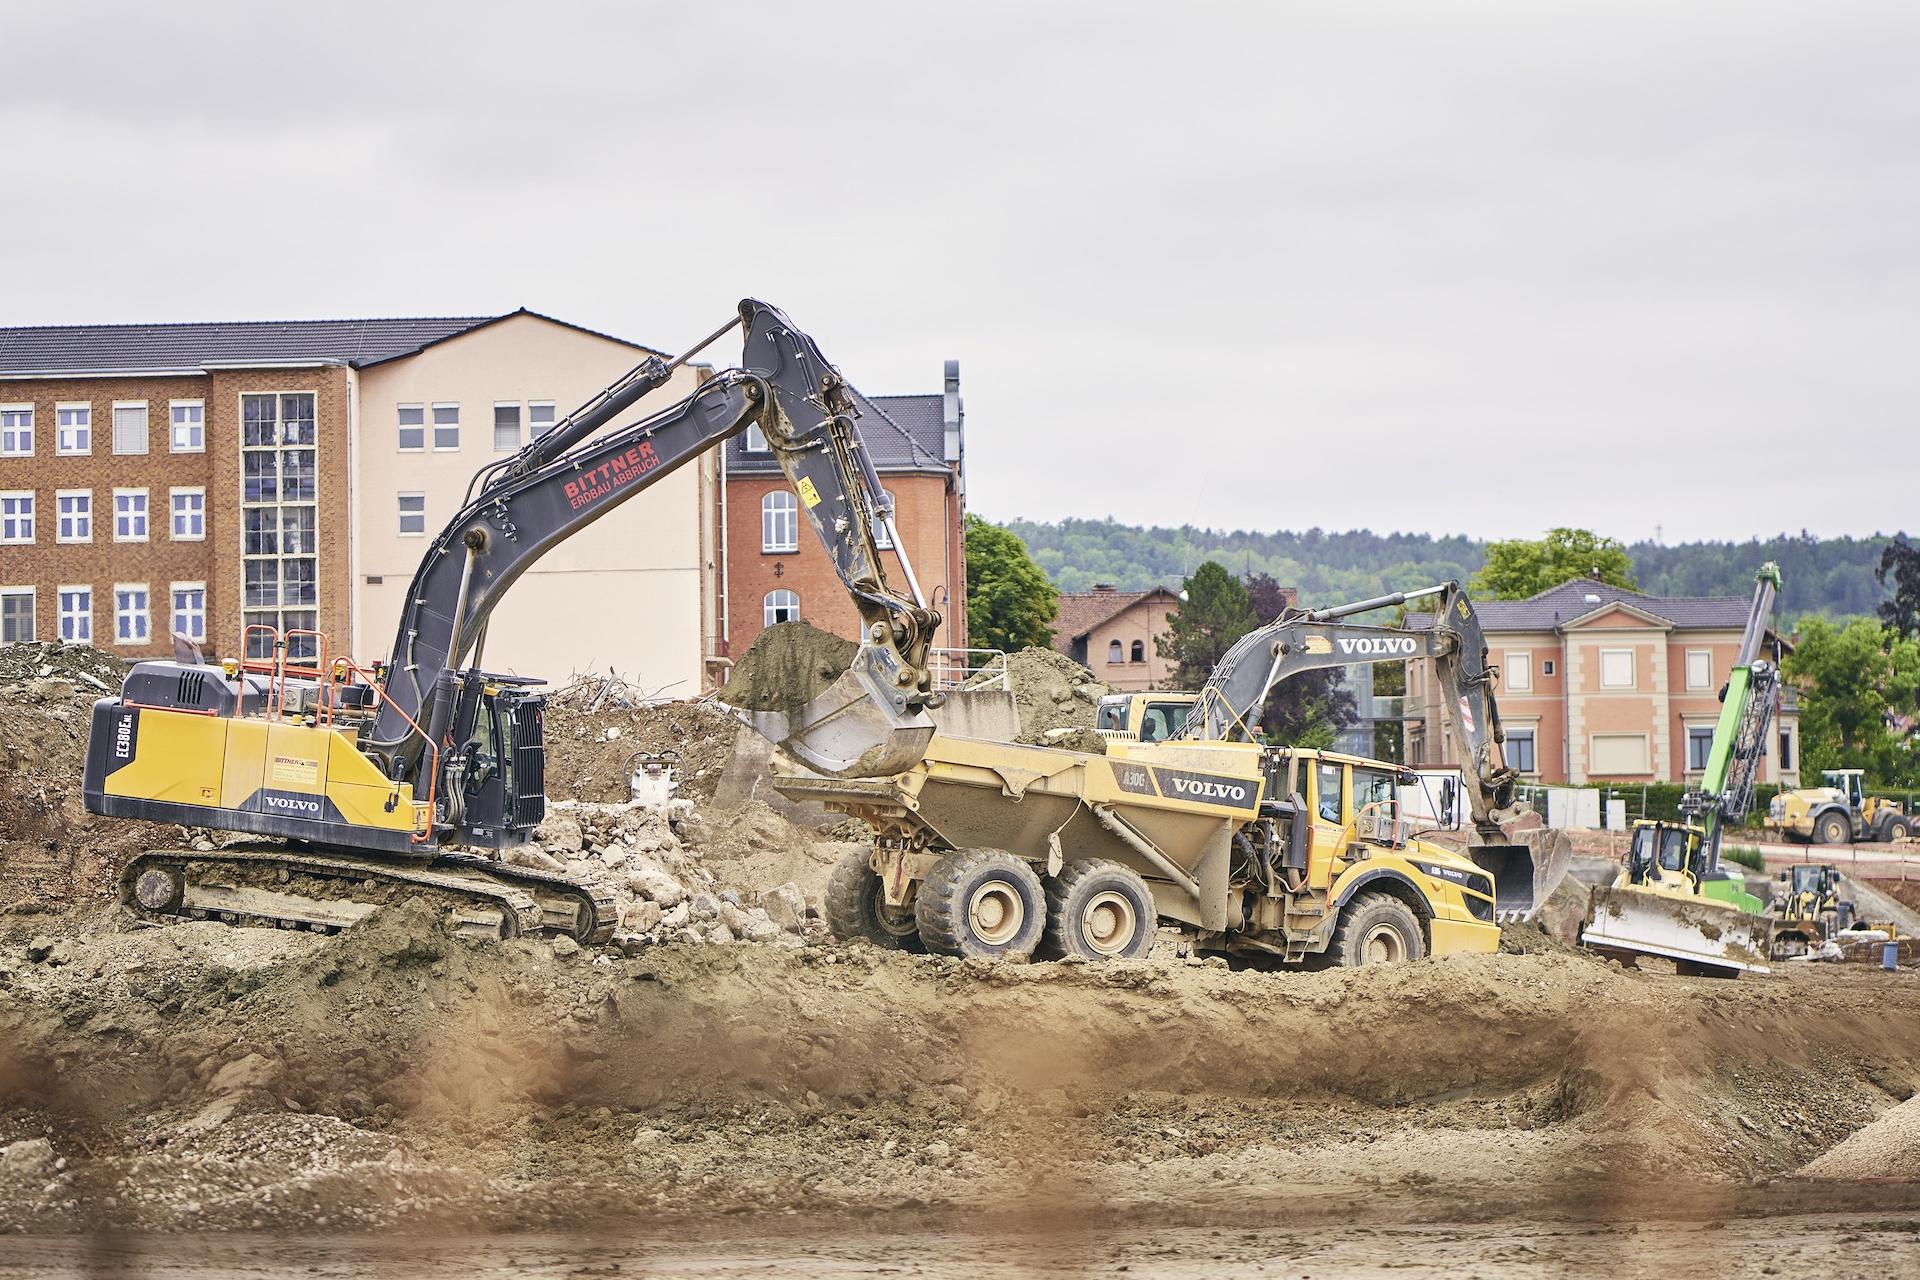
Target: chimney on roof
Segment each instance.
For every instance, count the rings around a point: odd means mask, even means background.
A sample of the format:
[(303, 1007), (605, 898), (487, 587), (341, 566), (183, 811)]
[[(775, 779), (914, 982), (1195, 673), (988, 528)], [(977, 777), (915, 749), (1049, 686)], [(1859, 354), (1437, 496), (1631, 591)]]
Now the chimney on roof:
[(943, 414), (944, 460), (952, 464), (959, 464), (963, 457), (964, 406), (960, 394), (959, 360), (949, 359), (944, 362)]

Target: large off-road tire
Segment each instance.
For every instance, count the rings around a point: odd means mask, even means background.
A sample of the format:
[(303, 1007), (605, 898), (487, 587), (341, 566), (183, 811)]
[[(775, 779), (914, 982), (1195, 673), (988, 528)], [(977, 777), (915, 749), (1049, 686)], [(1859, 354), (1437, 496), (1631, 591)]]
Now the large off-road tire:
[(1881, 842), (1890, 842), (1905, 838), (1912, 834), (1912, 824), (1910, 819), (1904, 815), (1888, 811), (1881, 820), (1876, 838)]
[(1418, 916), (1404, 901), (1386, 893), (1364, 893), (1352, 900), (1344, 910), (1326, 954), (1330, 964), (1351, 967), (1416, 960), (1426, 954), (1425, 940)]
[(913, 951), (922, 950), (913, 906), (888, 906), (880, 877), (870, 868), (870, 850), (863, 847), (850, 850), (835, 866), (828, 882), (823, 908), (832, 935), (842, 941), (865, 940), (883, 948)]
[(1040, 941), (1047, 918), (1047, 902), (1039, 877), (1026, 861), (997, 850), (962, 850), (944, 856), (920, 885), (916, 905), (919, 935), (929, 952), (972, 958), (1030, 957)]
[(1850, 819), (1843, 813), (1836, 810), (1830, 810), (1816, 817), (1813, 833), (1813, 842), (1821, 844), (1837, 844), (1849, 842), (1852, 834)]
[(1150, 888), (1136, 872), (1120, 864), (1096, 859), (1070, 861), (1046, 885), (1047, 914), (1044, 949), (1047, 955), (1085, 960), (1128, 959), (1146, 956), (1153, 943), (1158, 918)]

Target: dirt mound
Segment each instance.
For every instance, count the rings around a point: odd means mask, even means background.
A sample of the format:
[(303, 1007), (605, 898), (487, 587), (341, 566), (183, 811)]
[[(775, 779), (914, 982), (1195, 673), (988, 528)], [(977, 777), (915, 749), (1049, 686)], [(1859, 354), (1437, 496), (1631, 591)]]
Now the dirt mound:
[(624, 802), (630, 796), (627, 763), (638, 752), (655, 753), (670, 750), (679, 754), (679, 793), (703, 804), (711, 799), (731, 752), (739, 724), (708, 701), (674, 701), (634, 707), (605, 703), (595, 706), (590, 694), (556, 699), (549, 706), (546, 724), (546, 789), (550, 799), (610, 803)]
[(1911, 1097), (1799, 1170), (1802, 1176), (1831, 1179), (1912, 1178), (1920, 1175), (1920, 1097)]
[(847, 671), (859, 646), (801, 620), (774, 625), (760, 632), (747, 651), (737, 659), (719, 696), (728, 705), (749, 710), (786, 713), (793, 720), (799, 710)]
[[(1006, 656), (1006, 683), (1014, 695), (1020, 729), (1016, 741), (1097, 753), (1104, 752), (1104, 741), (1094, 732), (1098, 700), (1112, 690), (1094, 678), (1089, 670), (1056, 650), (1029, 647)], [(962, 687), (983, 687), (1000, 679), (998, 671), (988, 671), (974, 677)]]

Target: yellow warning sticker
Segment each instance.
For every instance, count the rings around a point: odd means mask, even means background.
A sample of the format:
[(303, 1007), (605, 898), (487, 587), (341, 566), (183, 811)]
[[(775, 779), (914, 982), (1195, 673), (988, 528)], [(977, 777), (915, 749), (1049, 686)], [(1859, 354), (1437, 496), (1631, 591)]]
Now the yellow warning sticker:
[(816, 487), (810, 478), (802, 476), (797, 482), (796, 488), (805, 506), (810, 509), (818, 505), (821, 501), (821, 497)]
[(276, 755), (272, 757), (271, 778), (272, 782), (311, 785), (318, 784), (318, 760)]

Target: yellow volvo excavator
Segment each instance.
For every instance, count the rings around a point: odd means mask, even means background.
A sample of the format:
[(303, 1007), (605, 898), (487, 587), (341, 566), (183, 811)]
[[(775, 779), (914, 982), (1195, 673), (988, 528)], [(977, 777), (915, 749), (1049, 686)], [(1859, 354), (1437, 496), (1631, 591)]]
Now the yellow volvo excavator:
[[(1199, 947), (1272, 956), (1284, 962), (1362, 964), (1497, 948), (1500, 920), (1530, 917), (1564, 873), (1571, 850), (1562, 832), (1527, 833), (1540, 844), (1512, 841), (1499, 825), (1516, 777), (1504, 759), (1485, 646), (1473, 609), (1457, 582), (1332, 609), (1290, 612), (1238, 641), (1197, 694), (1165, 698), (1159, 715), (1180, 714), (1179, 727), (1114, 724), (1104, 755), (937, 735), (918, 764), (885, 781), (779, 776), (779, 791), (860, 816), (879, 834), (873, 849), (855, 850), (833, 873), (825, 910), (837, 936), (972, 957), (1053, 954), (1096, 960), (1144, 955), (1160, 919), (1176, 922)], [(1458, 747), (1476, 841), (1464, 855), (1417, 832), (1401, 811), (1398, 788), (1418, 782), (1405, 767), (1355, 756), (1274, 745), (1260, 735), (1260, 717), (1275, 684), (1301, 671), (1430, 656), (1446, 694), (1445, 715)], [(1438, 596), (1434, 627), (1423, 632), (1345, 622), (1352, 614)]]
[[(133, 666), (119, 695), (95, 703), (85, 766), (84, 801), (92, 813), (248, 833), (264, 840), (207, 851), (158, 849), (133, 858), (123, 877), (124, 904), (148, 918), (208, 918), (330, 931), (351, 925), (385, 901), (424, 896), (444, 905), (458, 929), (505, 936), (540, 930), (600, 941), (614, 928), (611, 897), (597, 883), (508, 865), (475, 852), (524, 844), (544, 817), (544, 700), (538, 682), (480, 670), (478, 653), (489, 617), (519, 576), (547, 550), (750, 424), (761, 428), (862, 618), (864, 640), (847, 671), (814, 699), (783, 711), (737, 713), (822, 774), (889, 774), (917, 762), (933, 732), (927, 656), (940, 614), (888, 586), (873, 537), (876, 525), (892, 534), (892, 507), (860, 442), (853, 391), (813, 341), (771, 305), (746, 299), (734, 319), (673, 362), (651, 357), (551, 431), (477, 473), (465, 504), (428, 548), (413, 579), (388, 660), (371, 668), (331, 652), (325, 635), (248, 627), (239, 659), (205, 663), (196, 652)], [(739, 326), (743, 359), (679, 402), (638, 422), (599, 434), (688, 358)]]

